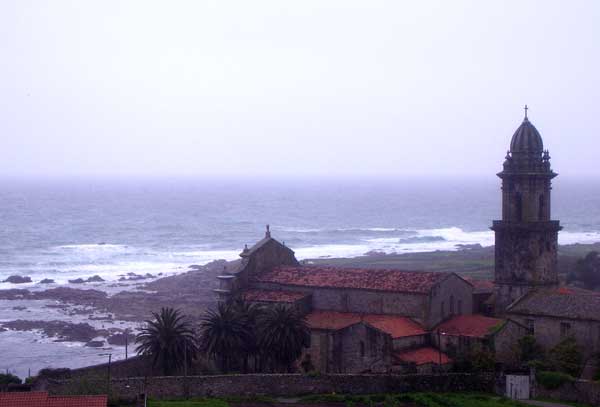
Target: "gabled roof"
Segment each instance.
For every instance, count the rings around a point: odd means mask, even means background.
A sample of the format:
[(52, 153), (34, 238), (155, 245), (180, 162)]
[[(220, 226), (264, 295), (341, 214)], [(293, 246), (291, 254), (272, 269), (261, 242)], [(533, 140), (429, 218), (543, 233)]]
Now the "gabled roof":
[(241, 293), (242, 298), (246, 301), (255, 302), (270, 302), (289, 303), (293, 303), (297, 301), (310, 295), (310, 294), (298, 292), (288, 291), (266, 290), (252, 289), (248, 289)]
[(535, 290), (531, 291), (516, 301), (508, 307), (507, 312), (510, 313), (535, 316), (544, 316), (568, 319), (575, 319), (600, 321), (600, 293), (583, 289), (567, 287), (563, 287), (556, 289), (551, 289)]
[(107, 407), (108, 400), (106, 395), (84, 396), (49, 396), (47, 392), (14, 392), (4, 393), (0, 392), (0, 407)]
[(436, 332), (439, 330), (442, 335), (446, 335), (472, 337), (483, 338), (493, 333), (504, 321), (503, 319), (493, 318), (477, 314), (471, 315), (458, 315), (438, 325), (434, 330)]
[(332, 330), (335, 331), (348, 327), (357, 323), (364, 322), (379, 330), (388, 334), (393, 338), (423, 335), (427, 332), (417, 323), (409, 318), (405, 317), (389, 315), (369, 314), (346, 313), (331, 311), (317, 311), (307, 315), (306, 319), (308, 326), (312, 329)]
[(432, 287), (446, 278), (452, 275), (452, 273), (404, 271), (399, 270), (377, 269), (340, 268), (320, 266), (280, 266), (254, 277), (256, 282), (273, 283), (298, 286), (343, 288), (412, 293), (417, 294), (428, 294)]
[(442, 365), (452, 363), (452, 360), (445, 353), (441, 352), (437, 349), (430, 347), (424, 347), (420, 348), (414, 349), (396, 353), (393, 355), (395, 360), (399, 362), (404, 362), (415, 363), (417, 366), (430, 363), (438, 365), (440, 364), (440, 357)]

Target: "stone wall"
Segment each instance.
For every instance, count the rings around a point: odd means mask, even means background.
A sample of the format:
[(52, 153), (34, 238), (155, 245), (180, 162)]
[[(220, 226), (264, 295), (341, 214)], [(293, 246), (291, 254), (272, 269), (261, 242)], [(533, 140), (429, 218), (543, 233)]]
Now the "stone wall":
[(587, 404), (593, 406), (600, 406), (600, 382), (588, 381), (581, 380), (570, 383), (566, 383), (556, 389), (546, 389), (538, 383), (535, 388), (535, 396), (539, 398), (547, 398), (557, 400)]
[(500, 330), (494, 334), (492, 343), (495, 351), (496, 361), (508, 366), (518, 366), (517, 354), (515, 350), (519, 339), (529, 334), (529, 330), (525, 326), (510, 319), (500, 328)]
[[(539, 316), (527, 316), (516, 314), (509, 314), (510, 318), (514, 320), (522, 325), (527, 326), (527, 320), (531, 318), (534, 322), (534, 335), (537, 342), (547, 350), (552, 348), (565, 338), (572, 335), (576, 340), (578, 344), (584, 352), (584, 356), (588, 357), (595, 353), (600, 352), (600, 322)], [(561, 323), (566, 323), (570, 324), (569, 334), (566, 336), (561, 336)]]
[(428, 296), (419, 294), (385, 292), (366, 290), (335, 288), (323, 288), (301, 287), (289, 285), (269, 283), (257, 283), (256, 287), (264, 289), (302, 292), (308, 294), (312, 293), (312, 310), (325, 310), (345, 312), (400, 315), (407, 316), (420, 320), (424, 320), (428, 303)]
[(454, 274), (452, 274), (436, 286), (432, 292), (430, 303), (427, 308), (428, 312), (426, 319), (426, 326), (429, 330), (442, 321), (455, 315), (467, 315), (472, 314), (473, 305), (472, 300), (473, 286), (458, 276)]
[[(492, 392), (494, 387), (494, 374), (471, 375), (467, 374), (424, 375), (328, 375), (312, 376), (295, 374), (267, 375), (254, 375), (201, 376), (179, 377), (159, 377), (116, 379), (111, 381), (111, 394), (114, 399), (129, 400), (135, 399), (139, 394), (144, 393), (153, 398), (195, 397), (248, 396), (262, 395), (277, 396), (294, 396), (308, 394), (340, 393), (345, 394), (397, 393), (419, 391), (445, 392), (454, 391), (471, 391)], [(81, 388), (76, 382), (67, 380), (49, 380), (46, 388), (51, 394), (74, 395)], [(97, 383), (88, 383), (101, 393), (106, 391), (107, 381), (98, 380)]]
[(345, 373), (380, 372), (385, 372), (391, 364), (391, 356), (392, 344), (390, 335), (376, 329), (364, 323), (359, 323), (350, 326), (339, 331), (334, 334), (334, 345), (333, 350), (334, 372)]

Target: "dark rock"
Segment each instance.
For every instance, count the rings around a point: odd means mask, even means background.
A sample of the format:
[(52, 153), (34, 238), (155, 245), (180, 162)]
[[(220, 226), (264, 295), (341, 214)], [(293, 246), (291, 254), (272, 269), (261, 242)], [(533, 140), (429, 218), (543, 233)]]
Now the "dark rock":
[(55, 282), (56, 281), (52, 279), (48, 279), (46, 278), (42, 280), (38, 283), (41, 284), (54, 284)]
[(5, 300), (9, 300), (26, 299), (30, 297), (32, 293), (28, 290), (24, 289), (9, 289), (7, 290), (0, 290), (0, 299)]
[(27, 309), (27, 307), (23, 306), (15, 306), (11, 308), (13, 309), (11, 310), (21, 311)]
[(104, 346), (104, 341), (97, 340), (93, 340), (86, 343), (85, 346), (88, 347), (98, 348)]
[(90, 277), (85, 281), (87, 282), (104, 282), (105, 280), (99, 276), (97, 275), (93, 275), (95, 276)]
[(65, 341), (88, 342), (99, 335), (100, 332), (95, 329), (90, 325), (86, 323), (79, 323), (75, 324), (70, 322), (60, 321), (18, 320), (6, 322), (2, 324), (3, 327), (19, 331), (42, 330), (45, 335), (49, 337), (57, 337), (58, 341)]
[(6, 279), (1, 282), (7, 283), (18, 284), (27, 283), (31, 283), (32, 281), (30, 277), (28, 276), (11, 275)]
[(69, 283), (74, 284), (82, 284), (86, 282), (86, 281), (81, 278), (76, 278), (78, 279), (68, 280)]

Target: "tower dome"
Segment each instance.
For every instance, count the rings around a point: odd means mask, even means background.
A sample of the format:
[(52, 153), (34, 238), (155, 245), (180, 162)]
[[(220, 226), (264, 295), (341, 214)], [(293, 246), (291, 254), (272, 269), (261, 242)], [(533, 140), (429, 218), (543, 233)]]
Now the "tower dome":
[(525, 106), (525, 116), (522, 123), (515, 132), (512, 138), (510, 146), (510, 153), (524, 153), (541, 154), (543, 151), (543, 142), (540, 134), (533, 124), (529, 120), (527, 116), (527, 106)]

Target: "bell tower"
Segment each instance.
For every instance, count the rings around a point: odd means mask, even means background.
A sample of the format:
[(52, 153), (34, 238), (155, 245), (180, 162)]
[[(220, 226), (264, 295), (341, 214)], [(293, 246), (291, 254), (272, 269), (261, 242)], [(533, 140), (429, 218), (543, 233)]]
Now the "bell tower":
[(512, 302), (534, 288), (558, 286), (557, 259), (557, 244), (558, 232), (561, 228), (558, 221), (551, 219), (551, 180), (558, 175), (551, 170), (549, 152), (543, 149), (543, 140), (535, 127), (529, 120), (527, 114), (528, 107), (525, 105), (525, 118), (514, 134), (503, 165), (503, 171), (497, 174), (502, 180), (502, 220), (494, 220), (492, 229), (495, 233), (495, 287), (496, 313), (502, 314)]

